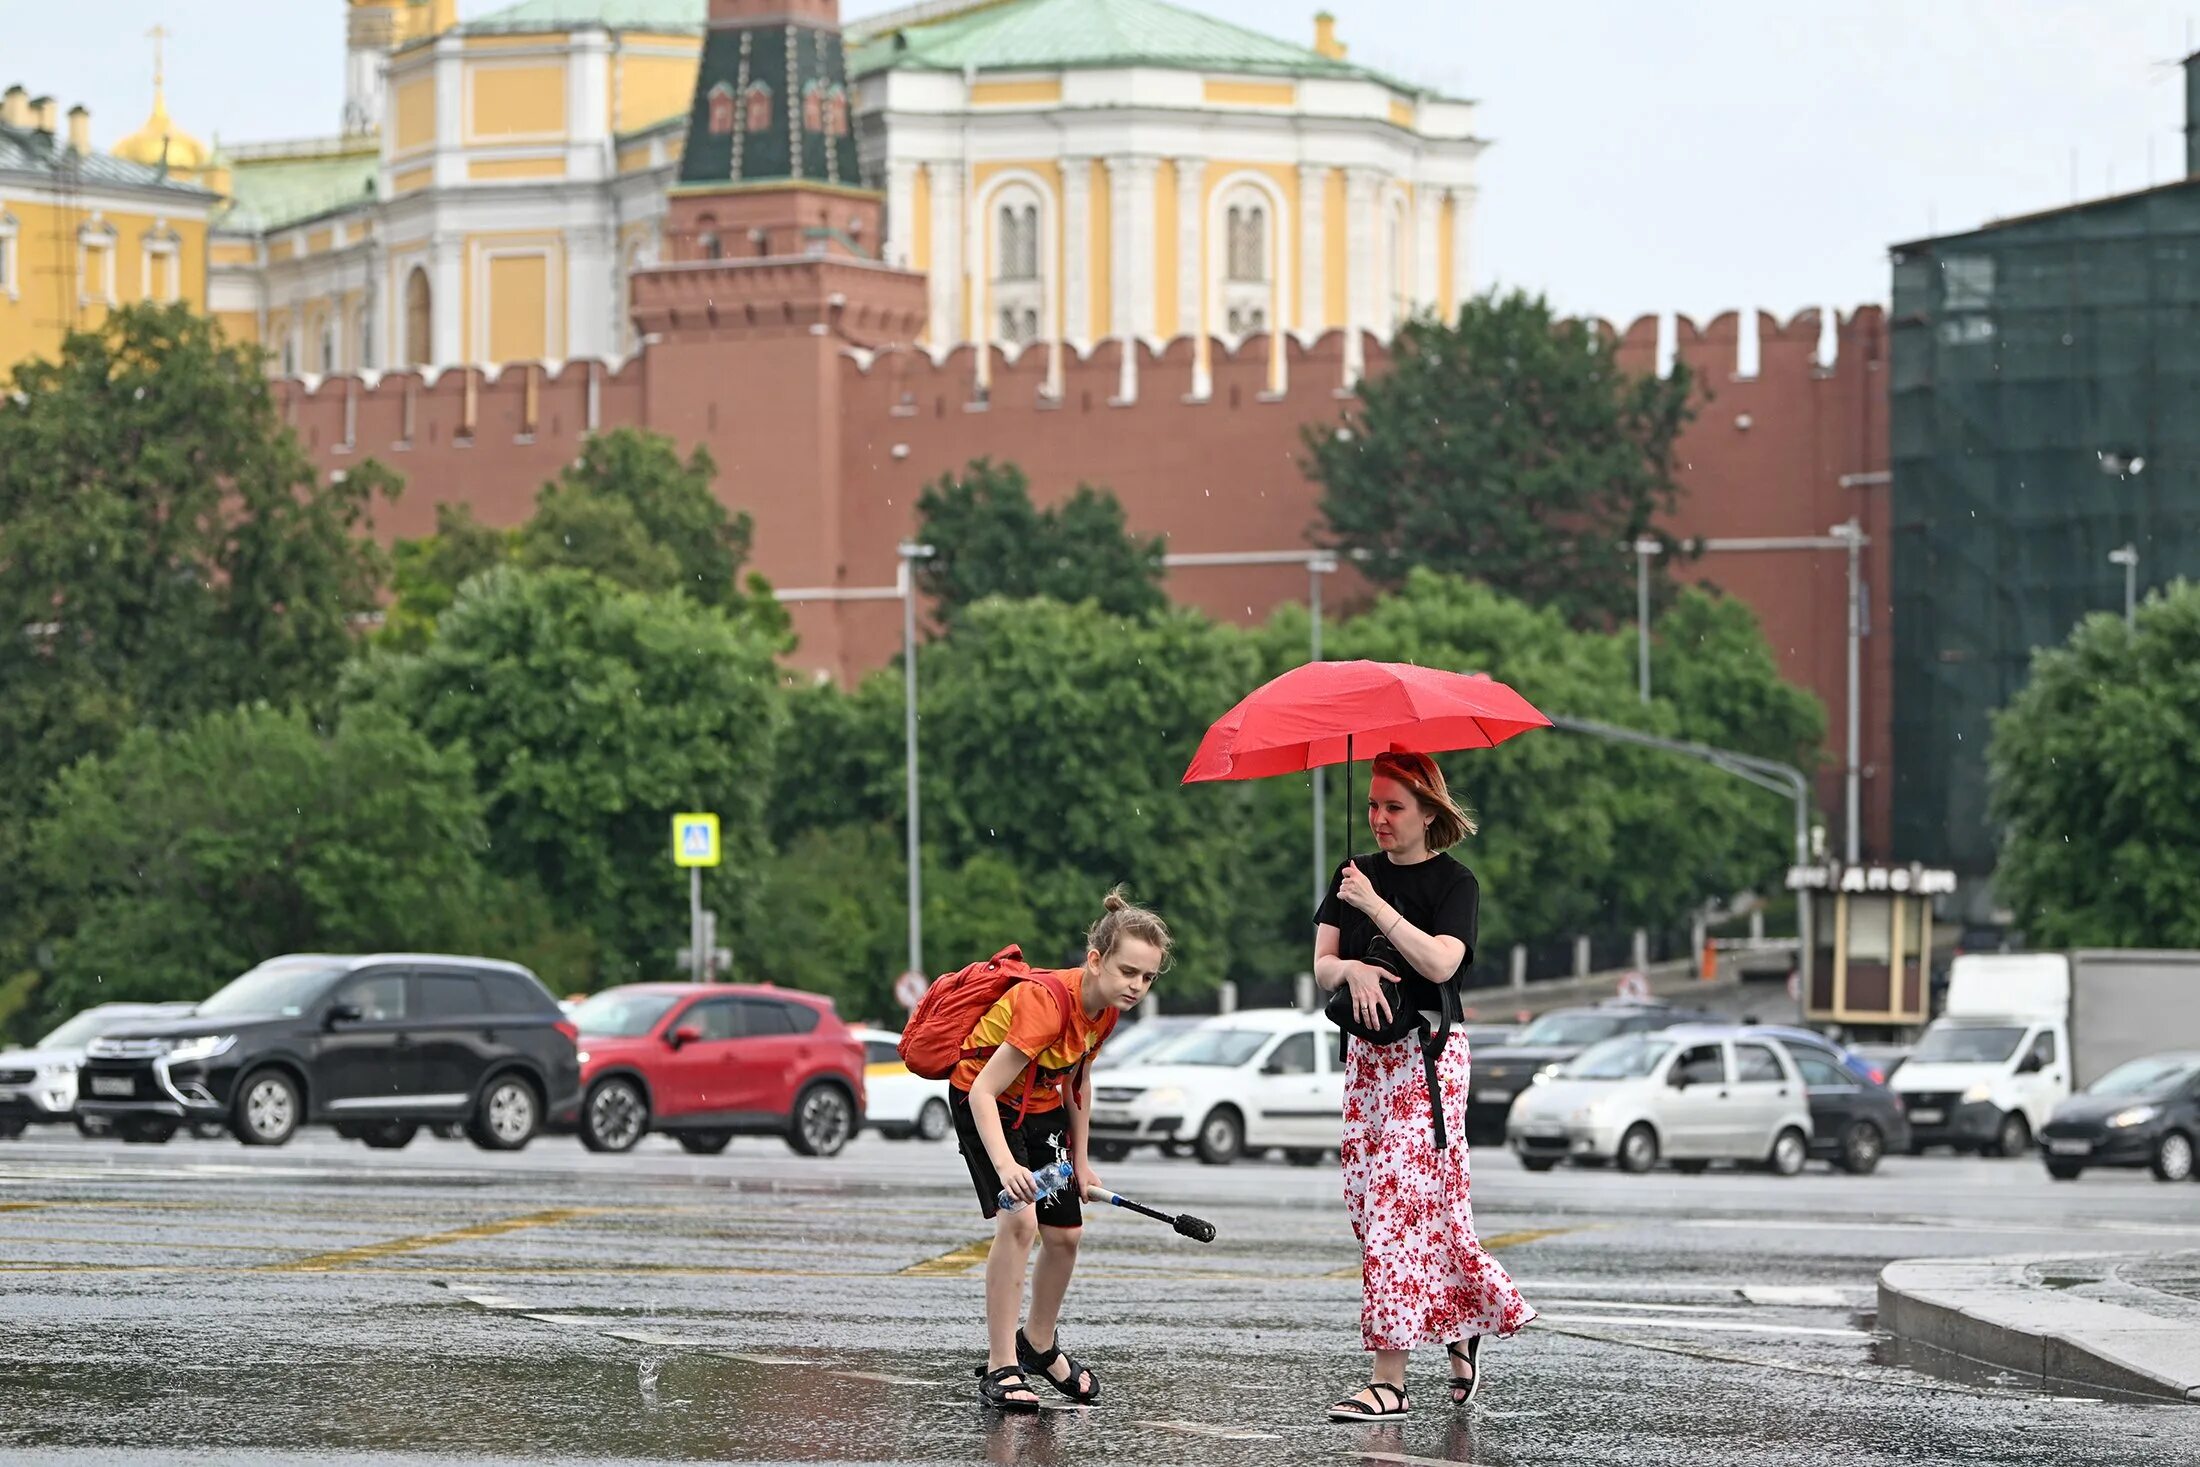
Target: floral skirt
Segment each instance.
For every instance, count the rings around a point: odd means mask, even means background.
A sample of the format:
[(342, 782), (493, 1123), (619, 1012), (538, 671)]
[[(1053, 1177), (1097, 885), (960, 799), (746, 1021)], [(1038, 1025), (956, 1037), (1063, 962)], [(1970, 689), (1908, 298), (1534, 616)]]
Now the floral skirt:
[(1362, 1343), (1368, 1350), (1405, 1350), (1424, 1343), (1447, 1343), (1478, 1335), (1512, 1335), (1536, 1317), (1505, 1270), (1482, 1248), (1475, 1234), (1471, 1211), (1466, 1119), (1470, 1058), (1467, 1038), (1455, 1033), (1438, 1058), (1448, 1147), (1435, 1148), (1423, 1055), (1415, 1039), (1381, 1047), (1356, 1039), (1350, 1040), (1340, 1154), (1348, 1214), (1363, 1251)]

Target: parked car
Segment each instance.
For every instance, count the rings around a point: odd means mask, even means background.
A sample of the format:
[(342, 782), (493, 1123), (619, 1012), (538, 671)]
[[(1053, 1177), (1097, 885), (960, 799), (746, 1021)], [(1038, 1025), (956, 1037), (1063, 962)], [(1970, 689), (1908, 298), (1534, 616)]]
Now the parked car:
[(1471, 1053), (1478, 1056), (1486, 1050), (1492, 1050), (1511, 1046), (1522, 1029), (1517, 1025), (1499, 1025), (1475, 1023), (1457, 1026), (1457, 1032), (1463, 1033), (1468, 1039)]
[(1740, 1033), (1777, 1040), (1793, 1059), (1807, 1089), (1812, 1125), (1810, 1154), (1857, 1175), (1872, 1173), (1888, 1150), (1906, 1151), (1910, 1143), (1909, 1124), (1897, 1096), (1877, 1077), (1869, 1061), (1812, 1031), (1784, 1026), (1745, 1026)]
[(1226, 1164), (1245, 1154), (1279, 1146), (1294, 1165), (1313, 1165), (1338, 1144), (1342, 1123), (1344, 1071), (1337, 1061), (1336, 1029), (1321, 1015), (1281, 1008), (1243, 1011), (1207, 1019), (1134, 1061), (1094, 1078), (1091, 1147), (1096, 1160), (1119, 1160), (1137, 1146), (1159, 1146), (1173, 1154), (1188, 1146), (1207, 1164)]
[(1148, 1017), (1120, 1027), (1107, 1039), (1093, 1065), (1094, 1072), (1111, 1070), (1140, 1060), (1151, 1053), (1156, 1046), (1180, 1035), (1204, 1021), (1204, 1016), (1167, 1015)]
[(949, 1084), (944, 1080), (928, 1080), (909, 1071), (899, 1055), (899, 1034), (877, 1028), (857, 1028), (853, 1032), (865, 1051), (864, 1079), (866, 1094), (863, 1123), (887, 1139), (938, 1141), (947, 1135), (951, 1126), (948, 1098)]
[(245, 1145), (282, 1145), (304, 1124), (325, 1124), (377, 1148), (404, 1147), (423, 1124), (454, 1120), (483, 1149), (517, 1150), (547, 1122), (571, 1116), (580, 1098), (574, 1029), (535, 975), (517, 964), (464, 956), (389, 953), (357, 956), (302, 954), (270, 959), (232, 981), (183, 1018), (132, 1023), (89, 1042), (80, 1076), (79, 1113), (104, 1117), (126, 1133), (170, 1135), (178, 1124), (220, 1120)]
[(1541, 1075), (1555, 1076), (1565, 1064), (1593, 1045), (1621, 1034), (1654, 1031), (1682, 1022), (1713, 1021), (1714, 1016), (1694, 1010), (1628, 1000), (1614, 1000), (1592, 1007), (1561, 1008), (1539, 1016), (1515, 1035), (1510, 1043), (1474, 1051), (1467, 1127), (1471, 1139), (1486, 1142), (1501, 1141), (1506, 1135), (1506, 1119), (1515, 1099)]
[[(135, 1021), (170, 1017), (191, 1012), (191, 1003), (107, 1003), (87, 1008), (41, 1038), (28, 1049), (0, 1050), (0, 1139), (19, 1137), (28, 1125), (66, 1123), (74, 1116), (79, 1071), (87, 1044), (99, 1035)], [(151, 1140), (153, 1136), (141, 1134), (126, 1139)]]
[(2200, 1147), (2200, 1052), (2179, 1052), (2134, 1059), (2116, 1067), (2081, 1093), (2060, 1103), (2041, 1133), (2041, 1152), (2047, 1172), (2058, 1180), (2073, 1180), (2089, 1167), (2149, 1167), (2160, 1181), (2180, 1181), (2196, 1176), (2195, 1151)]
[(768, 985), (662, 983), (620, 986), (591, 997), (571, 1017), (580, 1032), (583, 1099), (575, 1125), (581, 1141), (591, 1151), (624, 1152), (652, 1131), (669, 1135), (691, 1154), (716, 1154), (739, 1134), (779, 1135), (799, 1155), (837, 1155), (864, 1123), (866, 1050), (827, 997)]
[(1912, 1046), (1905, 1044), (1867, 1043), (1854, 1046), (1850, 1051), (1872, 1066), (1876, 1072), (1875, 1079), (1891, 1086), (1895, 1075), (1912, 1055)]
[(1697, 1174), (1719, 1159), (1764, 1166), (1782, 1177), (1799, 1173), (1808, 1157), (1811, 1120), (1807, 1094), (1794, 1060), (1778, 1041), (1748, 1036), (1729, 1026), (1680, 1026), (1658, 1032), (1622, 1034), (1585, 1050), (1558, 1075), (1526, 1090), (1511, 1110), (1507, 1138), (1527, 1169), (1545, 1172), (1563, 1160), (1591, 1163), (1616, 1162), (1622, 1171), (1641, 1174), (1664, 1158), (1678, 1171)]

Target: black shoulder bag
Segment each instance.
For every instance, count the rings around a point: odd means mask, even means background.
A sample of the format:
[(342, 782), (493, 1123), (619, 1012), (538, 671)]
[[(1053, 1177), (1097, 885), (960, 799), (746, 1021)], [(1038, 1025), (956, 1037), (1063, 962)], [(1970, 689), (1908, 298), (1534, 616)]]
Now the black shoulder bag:
[[(1343, 1064), (1347, 1035), (1377, 1045), (1392, 1045), (1418, 1035), (1430, 1099), (1434, 1145), (1440, 1150), (1448, 1146), (1437, 1063), (1460, 1007), (1456, 980), (1437, 985), (1441, 994), (1440, 1023), (1432, 1032), (1424, 1013), (1403, 1003), (1403, 984), (1397, 976), (1381, 979), (1380, 988), (1391, 1018), (1378, 1028), (1365, 1025), (1356, 1017), (1348, 984), (1334, 990), (1325, 1007), (1325, 1016), (1340, 1028), (1339, 1063)], [(1403, 956), (1387, 938), (1378, 934), (1361, 960), (1396, 976), (1412, 970)]]

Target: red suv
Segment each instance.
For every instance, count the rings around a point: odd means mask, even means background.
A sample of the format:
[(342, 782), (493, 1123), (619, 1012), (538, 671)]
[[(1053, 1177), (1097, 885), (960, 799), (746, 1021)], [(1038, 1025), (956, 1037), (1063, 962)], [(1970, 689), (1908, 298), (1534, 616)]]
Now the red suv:
[(594, 1151), (626, 1152), (651, 1130), (669, 1134), (691, 1153), (716, 1154), (737, 1134), (780, 1134), (798, 1154), (827, 1157), (839, 1152), (860, 1127), (865, 1104), (863, 1048), (826, 997), (770, 986), (666, 983), (621, 986), (595, 995), (572, 1011), (570, 1021), (579, 1028), (582, 1098), (576, 1128), (583, 1145)]

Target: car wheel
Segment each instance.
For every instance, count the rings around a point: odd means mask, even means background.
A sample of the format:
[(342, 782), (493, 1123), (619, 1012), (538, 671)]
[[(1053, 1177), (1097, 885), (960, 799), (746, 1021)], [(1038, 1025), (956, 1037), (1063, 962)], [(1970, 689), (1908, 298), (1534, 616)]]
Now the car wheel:
[(1641, 1174), (1650, 1171), (1658, 1160), (1659, 1148), (1655, 1132), (1648, 1124), (1638, 1122), (1628, 1130), (1622, 1138), (1617, 1151), (1616, 1159), (1621, 1170), (1631, 1174)]
[(582, 1109), (578, 1134), (583, 1147), (591, 1151), (616, 1153), (631, 1150), (648, 1130), (649, 1110), (647, 1101), (634, 1081), (623, 1077), (612, 1077), (601, 1082), (590, 1091)]
[(87, 1138), (103, 1138), (113, 1133), (111, 1125), (105, 1118), (96, 1119), (80, 1114), (74, 1117), (74, 1125), (80, 1136)]
[(1769, 1168), (1776, 1176), (1793, 1177), (1803, 1170), (1808, 1158), (1808, 1140), (1801, 1131), (1791, 1127), (1782, 1131), (1773, 1143), (1768, 1159)]
[(406, 1121), (387, 1121), (367, 1125), (361, 1129), (359, 1138), (367, 1147), (375, 1149), (401, 1149), (410, 1144), (415, 1137), (419, 1128), (417, 1123)]
[(1285, 1158), (1290, 1166), (1308, 1168), (1320, 1166), (1326, 1152), (1319, 1148), (1287, 1148), (1284, 1153)]
[(249, 1075), (237, 1088), (232, 1106), (231, 1131), (241, 1143), (250, 1146), (281, 1146), (291, 1139), (301, 1119), (301, 1105), (297, 1085), (280, 1070), (262, 1070)]
[(2064, 1181), (2075, 1180), (2080, 1177), (2084, 1169), (2082, 1164), (2062, 1161), (2048, 1160), (2045, 1165), (2048, 1174), (2053, 1180)]
[(1866, 1175), (1873, 1172), (1884, 1155), (1884, 1140), (1877, 1126), (1867, 1121), (1859, 1121), (1851, 1126), (1843, 1138), (1839, 1163), (1846, 1172), (1857, 1175)]
[(430, 1123), (428, 1127), (430, 1134), (441, 1140), (456, 1140), (463, 1139), (465, 1135), (465, 1123), (445, 1121)]
[(2012, 1112), (2004, 1116), (1990, 1149), (1992, 1154), (2003, 1157), (2020, 1156), (2031, 1148), (2031, 1137), (2028, 1124), (2022, 1112)]
[(830, 1157), (838, 1154), (848, 1142), (855, 1129), (853, 1105), (846, 1091), (833, 1083), (817, 1083), (803, 1091), (797, 1099), (787, 1140), (792, 1149), (805, 1156)]
[(1521, 1156), (1520, 1161), (1523, 1168), (1530, 1172), (1543, 1173), (1553, 1170), (1557, 1163), (1558, 1158)]
[(1238, 1157), (1243, 1148), (1243, 1123), (1237, 1112), (1226, 1106), (1219, 1106), (1209, 1112), (1200, 1125), (1195, 1144), (1199, 1161), (1209, 1165), (1228, 1165)]
[(2194, 1170), (2194, 1148), (2192, 1140), (2181, 1131), (2169, 1131), (2157, 1142), (2151, 1162), (2151, 1169), (2157, 1179), (2170, 1182), (2183, 1181), (2191, 1178)]
[(926, 1101), (920, 1111), (916, 1124), (915, 1133), (918, 1138), (928, 1142), (936, 1142), (944, 1138), (950, 1129), (951, 1123), (949, 1109), (946, 1101), (935, 1097)]
[(0, 1139), (13, 1139), (23, 1134), (27, 1123), (19, 1119), (0, 1119)]
[(203, 1121), (191, 1122), (189, 1129), (194, 1138), (202, 1140), (217, 1140), (227, 1138), (228, 1128), (219, 1122)]
[(175, 1121), (156, 1118), (152, 1119), (134, 1119), (123, 1122), (120, 1128), (121, 1137), (126, 1143), (143, 1144), (165, 1144), (173, 1137), (178, 1127)]
[(487, 1150), (516, 1151), (525, 1147), (535, 1134), (540, 1122), (540, 1106), (533, 1086), (518, 1074), (506, 1074), (493, 1081), (481, 1096), (475, 1116), (468, 1126), (468, 1135), (477, 1147)]
[(1126, 1159), (1130, 1154), (1131, 1148), (1127, 1143), (1112, 1140), (1104, 1141), (1097, 1140), (1088, 1142), (1090, 1155), (1097, 1161), (1112, 1163)]
[(701, 1155), (716, 1155), (726, 1150), (732, 1138), (731, 1132), (681, 1132), (676, 1137), (678, 1144), (688, 1153)]
[(1678, 1174), (1691, 1176), (1704, 1174), (1709, 1168), (1708, 1160), (1694, 1159), (1696, 1160), (1677, 1160), (1670, 1163), (1671, 1169)]

